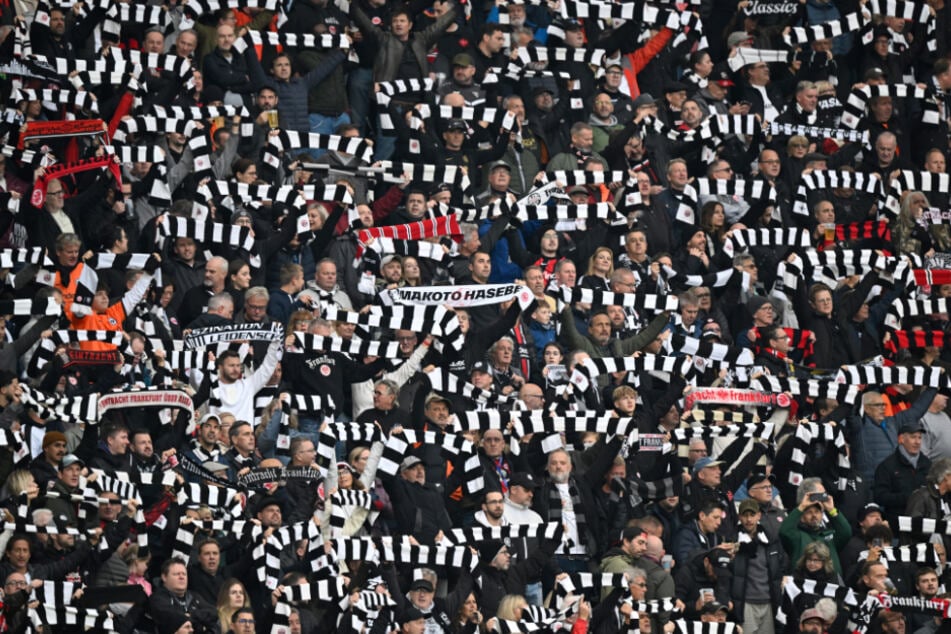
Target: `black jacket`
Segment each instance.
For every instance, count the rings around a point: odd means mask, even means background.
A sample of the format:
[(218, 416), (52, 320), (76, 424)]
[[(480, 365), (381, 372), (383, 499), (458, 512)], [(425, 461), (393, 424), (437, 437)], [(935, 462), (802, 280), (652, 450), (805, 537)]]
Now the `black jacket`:
[[(748, 568), (751, 559), (765, 557), (770, 604), (778, 607), (782, 594), (782, 580), (788, 563), (786, 555), (779, 540), (777, 535), (771, 537), (761, 524), (756, 535), (748, 542), (740, 543), (739, 548), (733, 562), (733, 568), (731, 596), (734, 602), (734, 614), (743, 615), (745, 597), (751, 583), (760, 583), (762, 579), (751, 579), (748, 574)], [(768, 541), (764, 544), (757, 539), (760, 534), (767, 536)]]
[(891, 455), (878, 465), (875, 471), (873, 487), (874, 500), (884, 508), (884, 515), (886, 520), (892, 526), (897, 526), (898, 516), (903, 515), (908, 501), (912, 493), (919, 488), (925, 485), (927, 474), (933, 462), (921, 452), (917, 457), (917, 466), (913, 466), (897, 448)]

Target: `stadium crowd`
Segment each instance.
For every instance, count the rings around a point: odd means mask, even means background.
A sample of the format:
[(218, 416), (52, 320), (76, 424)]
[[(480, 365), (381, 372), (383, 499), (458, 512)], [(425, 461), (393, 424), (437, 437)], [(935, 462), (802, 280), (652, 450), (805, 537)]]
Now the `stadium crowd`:
[(0, 509), (0, 632), (248, 633), (678, 632), (682, 634), (933, 634), (947, 629), (951, 500), (951, 357), (943, 340), (951, 327), (951, 183), (946, 168), (951, 142), (951, 18), (943, 0), (697, 0), (690, 3), (593, 1), (193, 0), (186, 2), (14, 0), (0, 3), (0, 138)]

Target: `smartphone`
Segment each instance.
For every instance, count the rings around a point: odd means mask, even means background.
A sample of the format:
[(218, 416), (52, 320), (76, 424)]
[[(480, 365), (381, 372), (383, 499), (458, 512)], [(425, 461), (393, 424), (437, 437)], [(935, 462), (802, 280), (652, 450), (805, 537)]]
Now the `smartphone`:
[(672, 567), (673, 559), (672, 555), (667, 554), (662, 557), (661, 562), (662, 566), (665, 570), (670, 571)]
[(711, 601), (715, 600), (714, 592), (714, 588), (700, 588), (700, 595), (706, 603), (706, 596), (710, 594)]
[(874, 538), (872, 543), (873, 547), (881, 547), (883, 546), (882, 539), (878, 538)]
[(822, 502), (826, 501), (829, 497), (827, 493), (823, 492), (815, 492), (809, 494), (809, 500), (812, 502)]

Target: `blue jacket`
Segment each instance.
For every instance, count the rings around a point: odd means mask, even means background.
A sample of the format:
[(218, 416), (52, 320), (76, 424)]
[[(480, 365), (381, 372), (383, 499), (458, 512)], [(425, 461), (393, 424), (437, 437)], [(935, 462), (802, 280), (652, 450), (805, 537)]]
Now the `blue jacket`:
[(880, 424), (876, 424), (864, 413), (851, 419), (849, 424), (851, 441), (851, 458), (854, 466), (868, 483), (872, 483), (877, 466), (894, 452), (898, 444), (898, 431), (904, 424), (920, 420), (930, 405), (936, 392), (934, 388), (925, 389), (911, 407), (893, 416), (885, 418)]

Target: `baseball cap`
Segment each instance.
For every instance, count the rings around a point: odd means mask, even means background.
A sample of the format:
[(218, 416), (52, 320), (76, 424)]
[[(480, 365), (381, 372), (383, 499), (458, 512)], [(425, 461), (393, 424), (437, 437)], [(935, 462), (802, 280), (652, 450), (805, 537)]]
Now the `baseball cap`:
[(747, 478), (746, 483), (747, 491), (751, 488), (764, 481), (768, 481), (773, 484), (775, 480), (771, 475), (767, 475), (765, 472), (759, 471), (754, 473), (753, 473)]
[(865, 505), (858, 511), (857, 518), (859, 522), (864, 521), (869, 514), (874, 513), (878, 513), (883, 516), (884, 514), (883, 508), (877, 504), (873, 502)]
[(86, 466), (84, 462), (78, 457), (74, 454), (67, 454), (61, 462), (59, 469), (62, 470), (74, 464), (78, 464), (82, 467)]
[(730, 87), (735, 85), (729, 73), (725, 70), (719, 70), (721, 71), (716, 71), (711, 75), (710, 80), (722, 87)]
[(821, 619), (825, 624), (825, 618), (819, 610), (815, 608), (811, 608), (806, 610), (800, 615), (799, 622), (802, 623), (808, 620), (813, 619)]
[(548, 87), (543, 85), (535, 87), (532, 91), (531, 94), (533, 98), (538, 96), (538, 95), (546, 93), (550, 94), (554, 94), (552, 90)]
[(748, 33), (744, 31), (735, 31), (730, 34), (727, 39), (728, 47), (735, 47), (744, 42), (751, 40), (752, 36)]
[(527, 489), (536, 489), (541, 485), (538, 481), (531, 473), (525, 472), (517, 472), (510, 477), (509, 482), (509, 486), (520, 486)]
[(685, 93), (687, 90), (687, 86), (683, 83), (678, 81), (668, 80), (670, 81), (665, 81), (663, 89), (665, 94), (684, 91)]
[(448, 123), (446, 130), (456, 130), (465, 131), (469, 129), (465, 121), (461, 119), (451, 119)]
[(205, 425), (207, 423), (213, 420), (216, 423), (220, 424), (220, 419), (216, 414), (208, 413), (201, 417), (199, 422), (199, 426)]
[(569, 196), (578, 193), (582, 193), (587, 194), (588, 192), (587, 188), (583, 185), (576, 185), (567, 189), (567, 193)]
[(381, 259), (381, 266), (384, 266), (391, 262), (395, 260), (401, 262), (403, 261), (400, 256), (396, 254), (386, 254)]
[(418, 609), (414, 607), (410, 607), (403, 612), (399, 620), (399, 624), (402, 625), (419, 620), (425, 619), (426, 615)]
[(926, 430), (919, 420), (913, 420), (904, 423), (901, 426), (898, 433), (903, 434), (922, 432)]
[(426, 398), (424, 402), (424, 406), (428, 406), (431, 403), (438, 400), (444, 402), (448, 405), (449, 403), (448, 399), (435, 392), (431, 392)]
[(239, 220), (243, 218), (246, 218), (253, 221), (253, 217), (251, 213), (245, 209), (241, 209), (234, 213), (231, 217), (231, 223), (234, 224)]
[(701, 612), (703, 614), (715, 614), (721, 611), (728, 611), (728, 607), (716, 601), (711, 602), (707, 603), (702, 607)]
[(642, 93), (634, 100), (633, 105), (635, 110), (641, 107), (647, 106), (651, 106), (656, 105), (654, 97), (648, 93)]
[(433, 592), (434, 588), (432, 584), (428, 579), (420, 578), (413, 581), (410, 587), (411, 591), (420, 589), (425, 590), (429, 592)]
[(452, 66), (460, 66), (464, 67), (473, 66), (474, 64), (471, 56), (466, 53), (460, 53), (455, 55), (452, 59)]
[(481, 372), (491, 374), (491, 370), (488, 364), (484, 361), (478, 361), (472, 365), (470, 370), (470, 374), (474, 372)]
[(719, 466), (723, 464), (723, 461), (716, 460), (708, 456), (706, 456), (696, 461), (693, 467), (692, 472), (694, 474), (698, 473), (702, 469), (710, 467)]
[(490, 172), (498, 168), (503, 168), (511, 172), (512, 170), (511, 166), (503, 160), (499, 160), (490, 164), (489, 169)]
[(400, 465), (400, 470), (404, 471), (414, 467), (423, 461), (417, 456), (411, 455), (404, 457), (404, 458)]
[(738, 512), (740, 516), (746, 513), (757, 513), (762, 512), (759, 503), (754, 500), (750, 499), (745, 499), (739, 506)]

